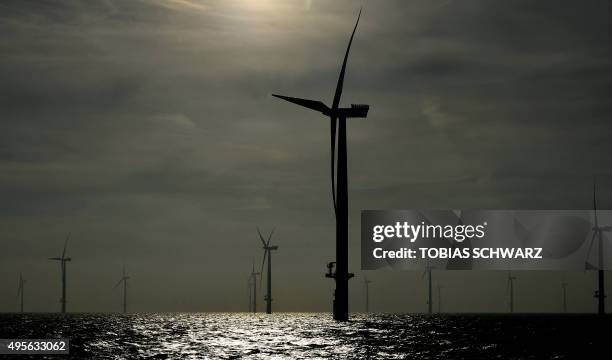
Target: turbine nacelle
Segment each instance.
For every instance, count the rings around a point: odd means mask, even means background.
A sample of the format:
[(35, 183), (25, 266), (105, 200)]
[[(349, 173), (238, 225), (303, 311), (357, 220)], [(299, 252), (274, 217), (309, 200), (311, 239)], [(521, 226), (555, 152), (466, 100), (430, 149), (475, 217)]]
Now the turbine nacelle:
[(71, 261), (71, 258), (54, 257), (55, 258), (48, 258), (49, 260), (53, 260), (66, 262), (67, 261)]
[(339, 108), (336, 114), (332, 114), (332, 116), (336, 115), (339, 118), (366, 118), (369, 110), (369, 105), (361, 104), (351, 104), (351, 108)]

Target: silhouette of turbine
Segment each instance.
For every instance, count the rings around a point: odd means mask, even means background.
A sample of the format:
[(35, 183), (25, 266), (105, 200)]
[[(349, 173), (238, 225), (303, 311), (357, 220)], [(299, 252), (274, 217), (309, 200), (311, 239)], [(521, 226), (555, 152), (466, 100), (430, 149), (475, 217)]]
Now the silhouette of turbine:
[(438, 309), (438, 313), (441, 313), (442, 306), (441, 295), (441, 291), (443, 287), (442, 285), (438, 284), (437, 287)]
[(373, 282), (372, 281), (367, 279), (366, 275), (365, 277), (364, 275), (365, 296), (365, 312), (368, 313), (369, 313), (369, 284)]
[(514, 313), (514, 282), (516, 279), (516, 277), (512, 275), (510, 271), (508, 272), (507, 285), (507, 292), (509, 289), (509, 305), (510, 313)]
[(61, 265), (61, 276), (62, 290), (60, 302), (61, 302), (61, 313), (66, 313), (66, 305), (67, 301), (66, 296), (66, 263), (72, 260), (70, 259), (72, 258), (66, 257), (67, 245), (68, 241), (70, 237), (70, 232), (65, 241), (63, 251), (61, 257), (48, 258), (51, 260), (60, 261)]
[(604, 269), (604, 251), (603, 232), (609, 232), (612, 228), (611, 226), (599, 226), (597, 212), (596, 189), (596, 185), (594, 181), (593, 188), (593, 199), (594, 221), (594, 225), (592, 228), (593, 233), (587, 254), (587, 267), (589, 267), (588, 258), (591, 252), (596, 237), (598, 241), (598, 264), (596, 268), (598, 269), (598, 289), (594, 293), (594, 297), (598, 299), (598, 315), (605, 315), (605, 299), (606, 297), (605, 292)]
[(429, 261), (427, 261), (426, 269), (424, 271), (422, 275), (422, 279), (427, 273), (428, 279), (428, 300), (427, 298), (428, 312), (430, 314), (432, 314), (432, 305), (433, 307), (432, 298), (432, 268), (429, 264)]
[(17, 292), (17, 296), (21, 297), (20, 298), (20, 312), (23, 313), (24, 311), (24, 288), (26, 280), (24, 279), (23, 278), (21, 273), (20, 272), (19, 279), (19, 283)]
[(249, 277), (249, 293), (250, 297), (249, 302), (250, 311), (252, 308), (252, 312), (255, 313), (257, 312), (257, 275), (261, 275), (261, 272), (256, 272), (254, 266), (254, 262), (252, 266), (252, 271)]
[[(353, 105), (349, 108), (341, 108), (340, 103), (349, 52), (361, 14), (361, 9), (347, 47), (336, 88), (331, 108), (319, 101), (272, 94), (276, 97), (321, 113), (330, 117), (331, 143), (331, 174), (333, 206), (336, 219), (336, 261), (328, 264), (329, 271), (325, 277), (335, 278), (336, 286), (333, 303), (334, 320), (348, 321), (348, 280), (355, 275), (348, 273), (348, 195), (347, 162), (347, 145), (346, 122), (347, 118), (366, 118), (369, 109), (368, 105)], [(337, 158), (337, 167), (335, 163), (336, 157), (335, 151), (337, 146), (338, 151)], [(336, 272), (332, 271), (336, 264)]]
[(561, 284), (562, 290), (562, 305), (563, 313), (567, 313), (567, 287), (568, 283), (564, 281), (563, 280)]
[[(278, 246), (270, 246), (271, 238), (274, 232), (274, 228), (269, 235), (267, 241), (265, 241), (258, 227), (257, 229), (258, 234), (261, 241), (264, 249), (264, 253), (260, 275), (263, 274), (263, 268), (267, 258), (268, 267), (267, 270), (267, 294), (264, 299), (266, 302), (266, 313), (271, 315), (272, 311), (272, 279), (271, 274), (272, 270), (271, 259), (271, 251), (278, 249)], [(261, 280), (260, 283), (261, 286)]]
[(125, 266), (123, 266), (123, 270), (121, 279), (118, 282), (114, 287), (115, 288), (121, 284), (122, 282), (123, 284), (123, 313), (127, 313), (127, 280), (131, 278), (130, 277), (126, 275)]

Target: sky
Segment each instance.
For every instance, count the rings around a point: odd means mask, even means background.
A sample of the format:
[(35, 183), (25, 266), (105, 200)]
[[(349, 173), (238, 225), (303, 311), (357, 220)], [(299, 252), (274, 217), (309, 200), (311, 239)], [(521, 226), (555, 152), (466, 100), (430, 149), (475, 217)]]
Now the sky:
[[(248, 300), (247, 280), (252, 266), (260, 268), (263, 252), (255, 227), (266, 233), (276, 228), (272, 242), (280, 247), (273, 255), (273, 307), (279, 311), (330, 311), (333, 282), (324, 277), (326, 263), (334, 259), (335, 235), (329, 171), (329, 119), (271, 97), (275, 93), (322, 100), (330, 105), (345, 48), (360, 6), (364, 9), (349, 58), (342, 104), (369, 103), (369, 118), (349, 120), (350, 271), (356, 273), (350, 287), (350, 311), (364, 310), (363, 275), (359, 262), (359, 216), (362, 209), (591, 209), (593, 176), (597, 176), (599, 207), (612, 207), (611, 134), (612, 86), (611, 3), (607, 1), (453, 0), (360, 1), (288, 0), (136, 0), (46, 1), (6, 0), (0, 6), (0, 313), (18, 310), (17, 286), (20, 271), (26, 280), (26, 311), (58, 311), (60, 292), (60, 264), (46, 259), (60, 255), (66, 234), (71, 234), (68, 250), (68, 311), (120, 311), (122, 289), (114, 287), (125, 264), (129, 276), (129, 309), (135, 311), (246, 311)], [(595, 312), (595, 273), (516, 272), (516, 311), (544, 312), (561, 310), (561, 281), (567, 281), (569, 311)], [(508, 310), (506, 272), (433, 271), (434, 285), (443, 285), (443, 312), (499, 312)], [(420, 272), (370, 271), (370, 310), (382, 312), (417, 312), (426, 310), (426, 284)]]

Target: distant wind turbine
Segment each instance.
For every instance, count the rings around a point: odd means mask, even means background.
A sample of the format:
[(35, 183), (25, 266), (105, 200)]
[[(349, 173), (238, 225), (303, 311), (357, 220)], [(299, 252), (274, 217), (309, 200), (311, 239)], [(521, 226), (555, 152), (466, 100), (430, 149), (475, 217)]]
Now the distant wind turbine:
[(70, 232), (65, 241), (63, 251), (61, 257), (48, 258), (51, 260), (60, 261), (61, 265), (61, 276), (62, 290), (60, 302), (61, 302), (61, 313), (66, 313), (66, 305), (67, 301), (66, 296), (66, 263), (72, 260), (70, 259), (72, 258), (66, 257), (67, 245), (68, 241), (70, 237)]
[(26, 280), (24, 279), (23, 278), (21, 273), (20, 272), (19, 279), (19, 283), (17, 292), (17, 296), (21, 297), (20, 298), (20, 312), (23, 313), (24, 311), (24, 289)]
[(372, 281), (367, 279), (366, 275), (365, 277), (364, 275), (365, 296), (365, 312), (368, 313), (369, 313), (369, 284), (373, 282)]
[(247, 288), (249, 296), (248, 301), (248, 311), (249, 313), (252, 312), (252, 285), (251, 287), (252, 281), (250, 274), (247, 281)]
[(591, 252), (596, 237), (598, 241), (598, 289), (594, 293), (594, 297), (598, 299), (598, 315), (605, 315), (605, 299), (606, 297), (605, 292), (604, 269), (604, 251), (603, 232), (610, 232), (612, 228), (611, 226), (599, 226), (597, 212), (596, 189), (596, 185), (594, 181), (593, 188), (593, 199), (594, 219), (593, 234), (587, 254), (587, 266), (588, 264), (588, 258)]
[(516, 277), (512, 275), (510, 271), (508, 272), (507, 285), (507, 291), (509, 291), (509, 303), (510, 313), (514, 313), (514, 282), (516, 279)]
[(249, 285), (252, 290), (250, 293), (251, 294), (250, 305), (252, 307), (252, 311), (253, 313), (257, 313), (257, 275), (261, 275), (261, 272), (256, 272), (254, 266), (254, 262), (252, 266), (252, 271), (250, 275), (249, 281)]
[(432, 269), (430, 265), (428, 260), (427, 262), (426, 268), (423, 273), (422, 278), (426, 275), (427, 275), (428, 279), (428, 299), (427, 297), (428, 313), (432, 315), (432, 305), (433, 307), (432, 298)]
[(441, 291), (443, 287), (443, 286), (439, 284), (437, 285), (438, 309), (438, 313), (441, 313), (442, 306), (441, 295)]
[(269, 235), (266, 242), (259, 229), (257, 227), (258, 234), (261, 241), (263, 245), (264, 253), (260, 275), (263, 274), (263, 268), (267, 258), (268, 267), (267, 272), (267, 295), (265, 296), (266, 304), (266, 313), (271, 315), (272, 311), (272, 279), (271, 275), (272, 271), (271, 256), (271, 251), (278, 249), (278, 246), (270, 246), (270, 242), (274, 232), (274, 228)]
[(122, 282), (123, 284), (123, 313), (127, 313), (127, 280), (131, 278), (130, 277), (126, 275), (125, 266), (123, 266), (123, 270), (121, 279), (118, 282), (114, 287), (115, 288), (121, 284)]
[(567, 313), (567, 287), (568, 283), (564, 281), (563, 280), (561, 284), (562, 290), (562, 305), (563, 313)]
[[(361, 9), (349, 41), (342, 65), (331, 108), (319, 101), (272, 94), (276, 97), (312, 110), (317, 111), (330, 118), (331, 144), (331, 174), (333, 206), (336, 219), (336, 261), (328, 264), (330, 270), (325, 276), (336, 280), (336, 288), (334, 293), (333, 310), (335, 320), (348, 321), (348, 280), (355, 275), (348, 272), (348, 186), (347, 163), (347, 145), (346, 122), (347, 118), (366, 118), (369, 110), (369, 105), (353, 105), (349, 108), (341, 108), (340, 103), (349, 52), (361, 14)], [(336, 145), (338, 150), (337, 159), (337, 166), (335, 166), (336, 154), (335, 155)], [(333, 265), (336, 265), (336, 271), (333, 273)]]

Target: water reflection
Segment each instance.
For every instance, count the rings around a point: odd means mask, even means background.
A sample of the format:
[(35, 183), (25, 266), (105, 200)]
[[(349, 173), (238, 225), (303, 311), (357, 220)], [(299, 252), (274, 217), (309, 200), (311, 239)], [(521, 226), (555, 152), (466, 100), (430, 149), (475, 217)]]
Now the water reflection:
[(50, 314), (0, 314), (0, 338), (31, 338), (66, 337), (71, 339), (71, 358), (122, 359), (140, 358), (153, 359), (264, 359), (268, 358), (307, 359), (329, 358), (378, 359), (519, 358), (570, 358), (598, 344), (597, 327), (610, 328), (610, 318), (601, 320), (591, 316), (551, 316), (451, 315), (442, 316), (375, 314), (356, 314), (349, 323), (335, 323), (329, 314), (310, 314), (289, 313), (272, 315), (239, 313), (174, 313), (170, 314), (73, 314), (65, 316)]

